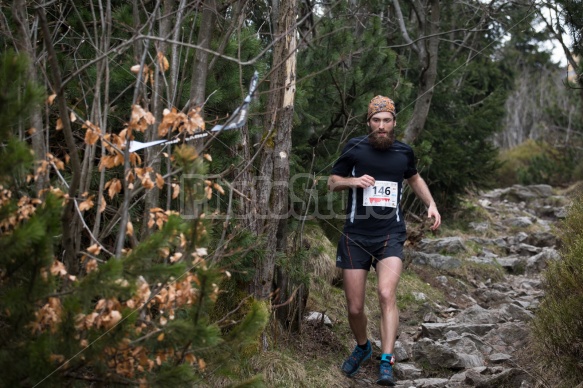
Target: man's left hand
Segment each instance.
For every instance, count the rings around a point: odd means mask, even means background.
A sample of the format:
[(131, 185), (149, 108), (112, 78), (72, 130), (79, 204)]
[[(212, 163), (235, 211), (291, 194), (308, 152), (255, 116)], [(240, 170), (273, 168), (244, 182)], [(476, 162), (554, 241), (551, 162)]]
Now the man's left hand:
[(434, 203), (429, 206), (428, 211), (428, 218), (434, 218), (434, 222), (432, 226), (429, 229), (434, 230), (438, 229), (441, 224), (441, 217), (439, 213), (435, 204)]

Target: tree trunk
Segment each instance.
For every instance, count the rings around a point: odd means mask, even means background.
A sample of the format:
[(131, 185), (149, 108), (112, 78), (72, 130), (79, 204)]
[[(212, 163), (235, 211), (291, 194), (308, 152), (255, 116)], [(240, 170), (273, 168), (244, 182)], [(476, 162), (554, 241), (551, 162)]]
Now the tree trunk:
[(277, 18), (276, 37), (280, 39), (275, 43), (267, 113), (269, 117), (265, 120), (264, 128), (266, 133), (271, 133), (271, 137), (265, 144), (259, 169), (261, 178), (256, 183), (258, 218), (255, 233), (262, 234), (266, 237), (265, 257), (256, 263), (256, 271), (252, 285), (252, 293), (258, 299), (267, 300), (272, 293), (275, 274), (275, 260), (278, 252), (286, 252), (286, 223), (288, 207), (289, 159), (291, 148), (291, 135), (293, 122), (296, 74), (296, 32), (297, 0), (281, 1)]
[[(18, 52), (25, 53), (29, 59), (29, 63), (27, 71), (27, 77), (31, 82), (38, 83), (37, 67), (36, 62), (38, 59), (35, 53), (35, 49), (31, 37), (34, 34), (30, 31), (26, 3), (24, 0), (15, 0), (13, 4), (13, 12), (14, 20), (17, 26), (14, 44)], [(42, 108), (40, 107), (32, 112), (30, 119), (30, 125), (34, 129), (31, 135), (32, 145), (36, 161), (38, 162), (45, 159), (47, 151), (47, 147), (45, 141), (45, 130), (42, 117)], [(49, 181), (47, 176), (43, 175), (35, 182), (35, 189), (37, 193), (48, 186)]]
[[(206, 98), (206, 82), (208, 74), (209, 53), (204, 50), (196, 50), (195, 54), (194, 65), (192, 69), (192, 73), (189, 105), (188, 108), (202, 107)], [(215, 15), (217, 11), (215, 0), (205, 0), (202, 4), (202, 10), (200, 28), (198, 32), (197, 45), (205, 49), (209, 49), (212, 41), (215, 23)], [(183, 214), (190, 218), (198, 218), (197, 207), (190, 201), (184, 202)], [(199, 148), (204, 142), (198, 141), (194, 143)]]
[[(208, 71), (208, 59), (209, 55), (207, 51), (198, 49), (195, 53), (195, 59), (192, 74), (190, 96), (190, 107), (200, 106), (204, 103), (206, 94), (206, 82)], [(201, 18), (201, 22), (197, 41), (197, 45), (205, 49), (209, 49), (211, 44), (215, 22), (215, 15), (217, 11), (215, 0), (205, 0), (202, 5), (203, 8)]]
[(435, 35), (439, 32), (440, 12), (440, 5), (438, 0), (429, 0), (427, 4), (423, 6), (416, 0), (414, 4), (418, 11), (419, 30), (426, 38), (419, 43), (417, 51), (421, 68), (417, 92), (417, 96), (412, 117), (405, 130), (404, 141), (408, 143), (412, 143), (417, 138), (424, 128), (432, 101), (433, 91), (437, 77), (437, 71), (439, 36)]

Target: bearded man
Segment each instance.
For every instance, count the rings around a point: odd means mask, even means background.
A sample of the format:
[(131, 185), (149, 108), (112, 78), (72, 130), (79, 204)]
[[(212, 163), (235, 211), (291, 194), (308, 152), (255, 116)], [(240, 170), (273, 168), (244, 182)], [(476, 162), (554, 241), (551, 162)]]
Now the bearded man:
[(327, 184), (331, 191), (349, 190), (346, 220), (342, 235), (338, 244), (336, 266), (342, 269), (344, 289), (347, 303), (348, 322), (356, 341), (356, 347), (340, 368), (350, 378), (355, 375), (363, 362), (371, 358), (372, 346), (367, 334), (367, 317), (364, 310), (366, 279), (371, 266), (375, 268), (378, 280), (378, 297), (381, 310), (380, 332), (381, 349), (378, 385), (395, 386), (393, 367), (395, 362), (394, 347), (397, 336), (399, 317), (396, 300), (396, 291), (403, 265), (403, 246), (406, 239), (406, 226), (400, 206), (404, 181), (427, 206), (428, 217), (434, 219), (431, 229), (436, 230), (441, 225), (441, 218), (428, 187), (417, 171), (414, 153), (411, 147), (395, 139), (396, 113), (394, 102), (389, 97), (377, 96), (370, 101), (367, 117), (368, 135), (350, 139), (333, 167)]

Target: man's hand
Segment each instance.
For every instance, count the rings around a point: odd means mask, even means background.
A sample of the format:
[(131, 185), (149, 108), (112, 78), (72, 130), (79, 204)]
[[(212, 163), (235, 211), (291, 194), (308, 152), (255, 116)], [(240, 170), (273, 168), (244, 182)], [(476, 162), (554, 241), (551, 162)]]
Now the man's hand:
[(409, 184), (415, 193), (424, 203), (428, 208), (428, 218), (433, 218), (434, 222), (430, 229), (435, 231), (441, 224), (441, 217), (437, 209), (437, 207), (433, 198), (426, 183), (423, 179), (419, 174), (415, 174), (415, 175), (407, 179), (408, 184)]
[(369, 187), (374, 186), (375, 182), (375, 180), (372, 176), (366, 175), (364, 175), (360, 177), (356, 177), (352, 178), (353, 180), (353, 186), (359, 188), (365, 188)]
[(432, 226), (429, 228), (432, 230), (436, 230), (441, 224), (441, 217), (434, 202), (432, 202), (429, 207), (428, 210), (428, 218), (434, 218), (434, 222)]
[(328, 186), (329, 190), (334, 191), (338, 191), (346, 189), (359, 188), (365, 188), (369, 187), (374, 186), (375, 180), (372, 176), (366, 175), (359, 177), (343, 177), (336, 175), (330, 175), (328, 182)]

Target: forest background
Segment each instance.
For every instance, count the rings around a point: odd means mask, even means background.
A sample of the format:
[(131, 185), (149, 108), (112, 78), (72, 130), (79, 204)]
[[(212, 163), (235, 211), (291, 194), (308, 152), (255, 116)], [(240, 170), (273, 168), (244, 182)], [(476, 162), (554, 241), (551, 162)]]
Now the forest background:
[[(375, 94), (389, 95), (398, 104), (397, 137), (414, 146), (420, 169), (448, 223), (456, 223), (465, 194), (496, 186), (541, 183), (563, 186), (582, 179), (583, 83), (581, 66), (583, 7), (580, 1), (295, 0), (247, 1), (204, 0), (112, 1), (16, 1), (0, 3), (0, 129), (2, 136), (0, 166), (0, 362), (5, 386), (148, 385), (221, 385), (260, 386), (270, 380), (259, 368), (249, 366), (248, 360), (274, 350), (274, 325), (291, 334), (299, 332), (314, 273), (308, 237), (320, 234), (335, 242), (341, 231), (346, 197), (326, 192), (327, 175), (348, 137), (364, 134), (366, 105)], [(229, 120), (248, 94), (254, 72), (260, 74), (245, 126), (196, 140), (130, 152), (126, 142), (187, 138)], [(423, 217), (424, 206), (406, 192), (405, 207), (412, 223)], [(549, 46), (562, 49), (570, 69), (553, 62)]]

